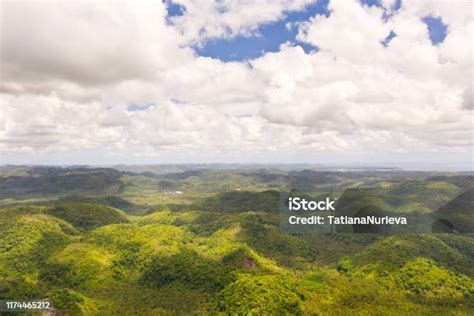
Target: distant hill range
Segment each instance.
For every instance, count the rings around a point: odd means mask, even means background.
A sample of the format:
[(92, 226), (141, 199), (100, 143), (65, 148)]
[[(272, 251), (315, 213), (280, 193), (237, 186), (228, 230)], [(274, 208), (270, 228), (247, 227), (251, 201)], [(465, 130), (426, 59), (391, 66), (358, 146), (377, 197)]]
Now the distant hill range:
[(121, 172), (111, 168), (86, 168), (82, 167), (78, 168), (44, 167), (32, 167), (28, 168), (18, 168), (16, 176), (11, 167), (6, 175), (2, 177), (0, 172), (0, 198), (13, 197), (17, 197), (41, 194), (88, 193), (102, 193), (112, 195), (120, 192), (123, 185), (120, 179), (122, 176), (132, 174), (128, 172)]

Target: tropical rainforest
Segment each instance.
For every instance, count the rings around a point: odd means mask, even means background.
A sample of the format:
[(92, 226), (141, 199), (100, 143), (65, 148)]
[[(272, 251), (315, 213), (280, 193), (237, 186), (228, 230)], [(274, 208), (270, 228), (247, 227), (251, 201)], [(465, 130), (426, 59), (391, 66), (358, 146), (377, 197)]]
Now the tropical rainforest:
[(326, 169), (320, 166), (201, 165), (121, 166), (110, 168), (88, 167), (0, 166), (0, 300), (50, 300), (55, 309), (49, 314), (66, 315), (389, 315), (474, 315), (474, 234), (464, 228), (447, 232), (382, 234), (364, 233), (295, 234), (282, 230), (279, 203), (281, 193), (295, 188), (312, 196), (329, 194), (340, 195), (348, 188), (372, 188), (378, 192), (374, 202), (400, 214), (431, 214), (452, 203), (450, 209), (459, 209), (464, 227), (472, 227), (474, 174), (470, 172), (426, 172), (391, 169)]

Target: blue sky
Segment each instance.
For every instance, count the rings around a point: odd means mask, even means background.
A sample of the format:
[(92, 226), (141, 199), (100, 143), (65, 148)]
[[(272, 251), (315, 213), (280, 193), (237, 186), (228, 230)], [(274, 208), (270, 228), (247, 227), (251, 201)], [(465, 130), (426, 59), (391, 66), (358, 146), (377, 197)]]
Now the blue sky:
[[(210, 39), (202, 45), (196, 45), (193, 47), (196, 53), (200, 56), (216, 58), (225, 62), (232, 61), (243, 61), (257, 58), (268, 52), (278, 52), (281, 44), (288, 43), (302, 47), (306, 53), (317, 52), (318, 48), (310, 44), (298, 41), (296, 38), (298, 32), (296, 24), (302, 22), (307, 21), (312, 17), (316, 15), (322, 15), (329, 16), (331, 13), (328, 9), (329, 0), (319, 0), (307, 6), (301, 11), (287, 12), (282, 19), (274, 22), (262, 25), (256, 29), (252, 36), (238, 36), (231, 38), (222, 39), (218, 38)], [(446, 36), (447, 32), (447, 26), (440, 17), (426, 16), (422, 21), (427, 25), (431, 40), (434, 45), (442, 42)], [(182, 15), (186, 13), (185, 7), (172, 2), (167, 2), (168, 6), (168, 18)], [(392, 13), (386, 13), (384, 18), (389, 19), (395, 12), (401, 8), (402, 4), (402, 0), (396, 0), (392, 9)], [(382, 7), (379, 0), (360, 0), (364, 5)], [(393, 31), (388, 34), (386, 39), (380, 43), (387, 46), (392, 39), (397, 35)]]
[(196, 46), (194, 50), (201, 56), (217, 58), (223, 61), (239, 61), (256, 58), (262, 55), (266, 52), (277, 52), (281, 44), (288, 42), (303, 48), (306, 53), (317, 50), (317, 47), (297, 41), (296, 38), (298, 31), (295, 23), (307, 21), (311, 17), (317, 15), (323, 15), (328, 16), (330, 13), (327, 7), (329, 0), (320, 0), (311, 5), (307, 6), (303, 11), (290, 12), (286, 13), (284, 18), (278, 21), (260, 26), (255, 32), (255, 35), (250, 37), (239, 36), (229, 39), (214, 39), (209, 41), (202, 47)]
[(426, 16), (428, 17), (423, 18), (423, 22), (427, 25), (431, 42), (435, 45), (443, 42), (445, 38), (447, 35), (447, 26), (440, 17)]

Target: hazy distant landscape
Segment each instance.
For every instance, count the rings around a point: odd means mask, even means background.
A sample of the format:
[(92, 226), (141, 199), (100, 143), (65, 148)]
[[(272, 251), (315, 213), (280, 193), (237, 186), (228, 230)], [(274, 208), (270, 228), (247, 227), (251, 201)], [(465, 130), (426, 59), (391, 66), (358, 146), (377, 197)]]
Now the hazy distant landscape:
[(337, 196), (347, 188), (371, 187), (378, 192), (379, 199), (371, 202), (404, 214), (416, 212), (430, 214), (463, 193), (473, 201), (474, 174), (470, 172), (427, 172), (380, 168), (348, 171), (326, 170), (324, 166), (274, 166), (270, 169), (260, 165), (173, 165), (129, 166), (123, 165), (112, 168), (82, 167), (0, 166), (0, 299), (49, 298), (58, 311), (72, 315), (89, 314), (236, 314), (389, 314), (437, 314), (466, 315), (474, 313), (474, 237), (470, 233), (405, 234), (291, 234), (280, 230), (279, 193), (292, 188), (317, 196), (331, 192)]

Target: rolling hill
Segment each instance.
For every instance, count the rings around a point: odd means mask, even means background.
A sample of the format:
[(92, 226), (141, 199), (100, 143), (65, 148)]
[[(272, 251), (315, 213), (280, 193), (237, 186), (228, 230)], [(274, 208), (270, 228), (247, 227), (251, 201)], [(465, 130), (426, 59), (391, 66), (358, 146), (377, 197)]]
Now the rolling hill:
[[(103, 168), (22, 168), (5, 171), (0, 181), (3, 189), (0, 208), (0, 299), (49, 298), (58, 311), (71, 315), (124, 314), (283, 314), (301, 315), (308, 314), (439, 314), (468, 315), (473, 313), (474, 239), (472, 234), (447, 233), (439, 234), (291, 234), (280, 229), (279, 204), (281, 193), (296, 182), (312, 196), (323, 196), (330, 187), (337, 197), (347, 188), (371, 187), (377, 195), (367, 199), (401, 214), (417, 211), (445, 213), (446, 209), (434, 207), (444, 201), (465, 207), (470, 195), (462, 196), (463, 188), (447, 178), (433, 178), (432, 173), (413, 175), (401, 171), (356, 173), (283, 170), (192, 170), (182, 174), (175, 170), (166, 174), (139, 174)], [(173, 191), (160, 185), (160, 180), (173, 182)], [(358, 206), (354, 195), (347, 206)], [(456, 175), (456, 183), (460, 184), (462, 175)], [(198, 188), (214, 181), (211, 187)]]

